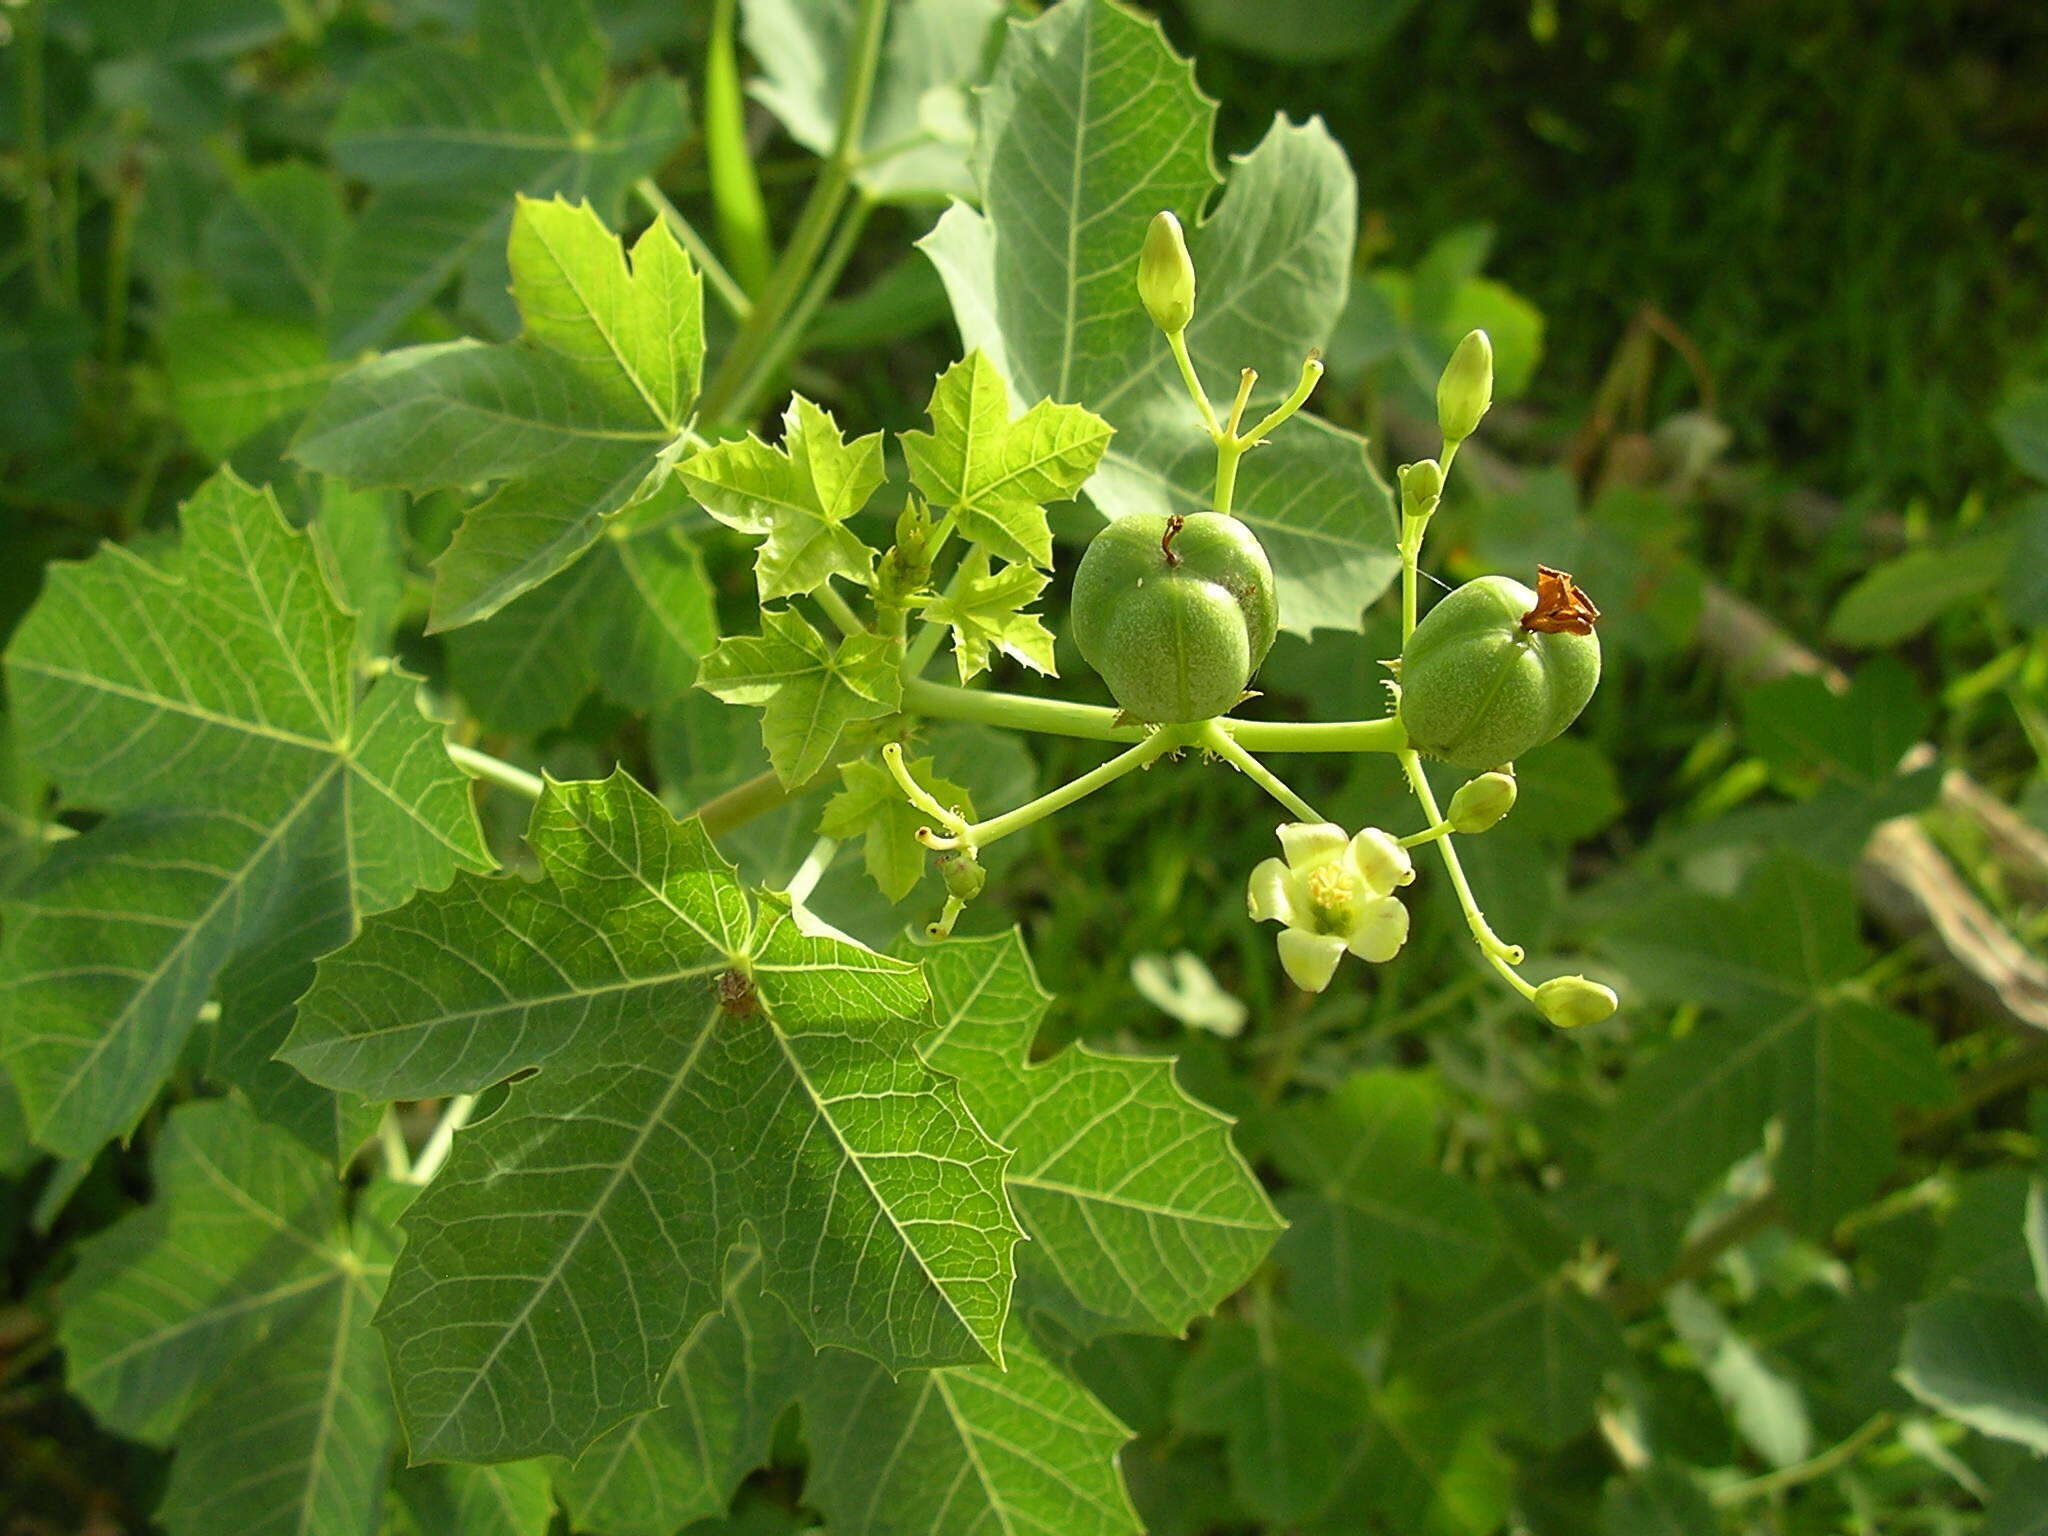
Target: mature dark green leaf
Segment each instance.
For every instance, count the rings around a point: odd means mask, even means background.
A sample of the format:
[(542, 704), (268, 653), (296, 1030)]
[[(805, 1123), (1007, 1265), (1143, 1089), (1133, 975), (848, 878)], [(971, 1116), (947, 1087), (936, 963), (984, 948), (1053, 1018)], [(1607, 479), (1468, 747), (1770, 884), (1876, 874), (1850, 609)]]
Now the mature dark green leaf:
[(1180, 1333), (1246, 1280), (1269, 1249), (1282, 1224), (1230, 1141), (1226, 1118), (1193, 1100), (1177, 1085), (1168, 1061), (1105, 1055), (1081, 1044), (1034, 1063), (1029, 1051), (1048, 1004), (1017, 932), (920, 947), (937, 1029), (923, 1047), (932, 1066), (957, 1076), (963, 1101), (992, 1137), (1014, 1150), (1004, 1181), (1029, 1243), (1020, 1250), (1020, 1272), (1040, 1284), (1075, 1330)]
[(1982, 1432), (2026, 1445), (2048, 1455), (2048, 1310), (2038, 1297), (1977, 1294), (1952, 1289), (1915, 1310), (1901, 1352), (1899, 1379), (1917, 1397)]
[(656, 168), (688, 130), (677, 85), (659, 75), (640, 80), (606, 109), (605, 43), (583, 0), (483, 0), (477, 10), (477, 44), (473, 51), (443, 44), (414, 44), (376, 58), (357, 80), (334, 123), (330, 141), (337, 166), (379, 188), (344, 244), (335, 283), (335, 345), (342, 355), (381, 345), (456, 276), (468, 270), (483, 287), (504, 287), (502, 257), (515, 194), (588, 200), (607, 216), (615, 216), (625, 187)]
[(1550, 1208), (1520, 1191), (1501, 1189), (1494, 1194), (1500, 1221), (1500, 1257), (1467, 1295), (1423, 1299), (1404, 1326), (1402, 1358), (1449, 1389), (1483, 1388), (1522, 1433), (1543, 1445), (1563, 1445), (1590, 1426), (1604, 1377), (1625, 1362), (1627, 1352), (1615, 1314), (1579, 1290), (1567, 1268), (1572, 1241)]
[(186, 1105), (170, 1116), (154, 1150), (158, 1198), (83, 1245), (79, 1269), (66, 1286), (61, 1326), (70, 1385), (109, 1427), (140, 1438), (175, 1442), (178, 1451), (158, 1519), (173, 1536), (206, 1536), (226, 1529), (281, 1536), (354, 1536), (370, 1527), (380, 1506), (395, 1429), (381, 1353), (367, 1322), (388, 1274), (394, 1238), (383, 1218), (406, 1193), (384, 1188), (366, 1196), (350, 1230), (333, 1172), (288, 1138), (227, 1101)]
[(1722, 1527), (1712, 1504), (1693, 1479), (1677, 1467), (1654, 1465), (1609, 1483), (1602, 1498), (1600, 1536), (1716, 1536)]
[(835, 1351), (821, 1356), (803, 1402), (815, 1452), (806, 1492), (843, 1536), (939, 1536), (943, 1533), (1041, 1531), (1069, 1536), (1140, 1536), (1141, 1529), (1118, 1471), (1117, 1453), (1130, 1434), (1076, 1379), (1052, 1362), (1015, 1326), (1005, 1340), (1004, 1364), (941, 1369), (895, 1378), (872, 1362)]
[(1001, 1184), (1006, 1157), (977, 1125), (955, 1088), (924, 1065), (913, 1050), (928, 999), (916, 968), (866, 951), (816, 926), (771, 894), (752, 901), (695, 822), (678, 823), (623, 773), (604, 783), (548, 784), (528, 838), (545, 876), (537, 882), (472, 878), (367, 925), (358, 941), (323, 963), (285, 1056), (317, 1081), (379, 1099), (475, 1091), (532, 1066), (540, 1075), (513, 1089), (509, 1106), (459, 1139), (451, 1162), (407, 1219), (408, 1242), (380, 1318), (414, 1455), (496, 1460), (543, 1453), (578, 1454), (614, 1425), (654, 1407), (676, 1350), (720, 1300), (715, 1278), (745, 1231), (761, 1244), (763, 1286), (786, 1302), (812, 1341), (868, 1352), (893, 1369), (999, 1357), (1016, 1231)]
[(293, 449), (302, 462), (357, 484), (425, 491), (499, 481), (498, 488), (470, 510), (436, 567), (433, 627), (451, 628), (487, 617), (582, 554), (602, 533), (606, 519), (650, 492), (694, 399), (702, 358), (701, 280), (664, 223), (655, 223), (633, 245), (630, 270), (623, 248), (587, 205), (519, 200), (509, 244), (513, 290), (525, 327), (521, 340), (496, 346), (457, 341), (386, 353), (343, 376), (307, 421)]
[[(457, 870), (489, 867), (464, 777), (445, 756), (441, 728), (422, 715), (413, 678), (394, 670), (364, 686), (353, 669), (355, 623), (329, 590), (311, 542), (288, 527), (273, 499), (224, 474), (208, 482), (183, 510), (184, 541), (156, 565), (114, 546), (84, 564), (53, 568), (43, 597), (18, 630), (6, 661), (16, 717), (43, 762), (79, 801), (120, 813), (44, 869), (30, 910), (9, 926), (4, 974), (9, 995), (5, 1058), (42, 1141), (78, 1155), (131, 1128), (163, 1083), (222, 967), (235, 953), (294, 931), (330, 944), (362, 914), (392, 907), (417, 888), (444, 886)], [(306, 909), (311, 891), (328, 893), (322, 911)]]
[[(1236, 163), (1227, 190), (1206, 223), (1198, 217), (1218, 183), (1209, 147), (1214, 110), (1152, 24), (1105, 0), (1075, 0), (1011, 28), (984, 106), (974, 160), (983, 211), (956, 204), (922, 244), (943, 275), (966, 346), (983, 349), (1019, 398), (1082, 402), (1118, 432), (1087, 494), (1106, 515), (1211, 507), (1214, 450), (1135, 291), (1136, 261), (1148, 220), (1164, 208), (1186, 223), (1203, 296), (1187, 335), (1198, 368), (1216, 390), (1249, 365), (1260, 373), (1255, 413), (1291, 387), (1309, 350), (1322, 345), (1345, 301), (1355, 238), (1355, 187), (1342, 152), (1319, 125), (1276, 124), (1256, 150)], [(1260, 534), (1281, 583), (1281, 622), (1290, 629), (1357, 628), (1360, 612), (1395, 576), (1392, 502), (1357, 437), (1304, 415), (1243, 463), (1234, 510)]]
[(724, 1515), (741, 1478), (766, 1460), (775, 1423), (811, 1372), (814, 1355), (779, 1302), (760, 1292), (757, 1256), (749, 1252), (738, 1258), (720, 1311), (707, 1317), (684, 1344), (671, 1366), (662, 1406), (610, 1432), (557, 1477), (576, 1530), (596, 1536), (641, 1536), (678, 1531), (691, 1521)]
[(192, 440), (213, 459), (225, 458), (235, 447), (265, 427), (297, 416), (318, 401), (346, 365), (330, 360), (321, 332), (305, 322), (251, 314), (193, 311), (171, 318), (158, 331), (173, 407)]
[(1912, 637), (1953, 607), (1977, 600), (2000, 587), (2014, 556), (2014, 540), (2008, 535), (1996, 532), (1941, 547), (1915, 549), (1870, 569), (1840, 598), (1827, 622), (1829, 638), (1845, 644), (1864, 647), (1890, 646)]
[[(893, 0), (855, 172), (856, 182), (876, 201), (907, 201), (974, 194), (966, 157), (973, 130), (969, 89), (980, 82), (994, 24), (1004, 9), (1001, 0)], [(764, 71), (751, 87), (800, 144), (820, 155), (831, 152), (861, 11), (855, 0), (746, 0), (743, 10), (747, 43)]]
[(1784, 1129), (1773, 1172), (1788, 1211), (1801, 1226), (1820, 1231), (1878, 1187), (1897, 1159), (1896, 1111), (1902, 1106), (1938, 1103), (1952, 1090), (1927, 1031), (1917, 1021), (1838, 991), (1867, 962), (1847, 879), (1783, 854), (1757, 868), (1736, 898), (1678, 894), (1651, 904), (1609, 938), (1609, 946), (1646, 995), (1706, 1004), (1726, 1016), (1697, 1028), (1629, 1072), (1609, 1116), (1602, 1155), (1612, 1176), (1685, 1194), (1693, 1191), (1759, 1144), (1765, 1123), (1775, 1115)]
[(1267, 1149), (1297, 1187), (1281, 1200), (1290, 1226), (1278, 1249), (1296, 1307), (1331, 1332), (1358, 1339), (1377, 1326), (1395, 1281), (1432, 1295), (1460, 1291), (1475, 1282), (1496, 1256), (1497, 1226), (1493, 1211), (1475, 1186), (1438, 1168), (1438, 1097), (1428, 1081), (1416, 1073), (1357, 1073), (1325, 1097), (1296, 1100), (1263, 1127)]
[(487, 1466), (452, 1463), (401, 1468), (393, 1488), (421, 1536), (547, 1536), (555, 1514), (554, 1490), (547, 1462), (533, 1460)]
[(344, 190), (333, 172), (294, 160), (251, 169), (233, 180), (230, 197), (215, 208), (202, 234), (202, 258), (209, 277), (240, 309), (282, 320), (322, 326), (331, 307), (335, 265), (350, 222)]

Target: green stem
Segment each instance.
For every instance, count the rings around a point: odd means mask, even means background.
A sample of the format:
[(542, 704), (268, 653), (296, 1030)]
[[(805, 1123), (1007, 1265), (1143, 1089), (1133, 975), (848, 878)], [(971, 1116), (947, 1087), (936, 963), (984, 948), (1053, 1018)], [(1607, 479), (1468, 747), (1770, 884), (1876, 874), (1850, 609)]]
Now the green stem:
[(1198, 742), (1236, 767), (1303, 822), (1316, 823), (1324, 820), (1302, 797), (1235, 740), (1222, 719), (1207, 721)]
[(839, 839), (820, 835), (784, 889), (793, 905), (802, 905), (810, 896), (836, 857), (840, 847)]
[(1297, 413), (1304, 406), (1323, 375), (1325, 369), (1319, 352), (1312, 352), (1305, 362), (1295, 389), (1244, 437), (1247, 446), (1252, 446), (1264, 440), (1280, 425)]
[(801, 343), (816, 312), (832, 291), (872, 212), (875, 203), (865, 196), (855, 195), (852, 208), (843, 219), (805, 288), (776, 332), (761, 349), (734, 394), (733, 413), (743, 418), (752, 415), (760, 403), (757, 398)]
[(45, 305), (57, 302), (58, 280), (51, 253), (49, 223), (49, 164), (44, 121), (44, 0), (28, 0), (15, 23), (17, 98), (22, 155), (24, 218), (37, 295)]
[(495, 757), (466, 746), (450, 743), (447, 748), (448, 754), (456, 764), (478, 777), (529, 799), (536, 800), (542, 795), (545, 786), (542, 778)]
[(748, 293), (759, 294), (768, 280), (771, 258), (766, 207), (746, 140), (744, 95), (740, 80), (735, 39), (737, 0), (717, 0), (708, 39), (703, 81), (706, 159), (721, 239), (740, 286)]
[(1396, 839), (1398, 845), (1404, 849), (1410, 849), (1442, 839), (1452, 833), (1452, 825), (1446, 820), (1442, 820), (1419, 832)]
[(455, 1095), (447, 1101), (440, 1118), (411, 1168), (410, 1181), (421, 1186), (430, 1183), (450, 1154), (455, 1136), (467, 1122), (477, 1103), (477, 1095)]
[[(1121, 777), (1191, 743), (1187, 727), (1164, 727), (1095, 769), (1007, 813), (982, 822), (970, 824), (958, 838), (958, 845), (978, 849), (1026, 828), (1076, 802)], [(930, 846), (949, 846), (945, 840), (927, 840)]]
[(832, 150), (810, 192), (788, 244), (760, 292), (760, 296), (704, 392), (701, 403), (702, 415), (713, 421), (726, 417), (757, 354), (777, 333), (815, 267), (851, 185), (876, 76), (888, 9), (887, 0), (861, 0), (851, 64)]
[(1235, 487), (1239, 463), (1245, 450), (1242, 444), (1231, 438), (1218, 440), (1217, 451), (1217, 471), (1213, 493), (1214, 511), (1228, 515), (1233, 509)]
[(109, 369), (118, 365), (125, 350), (133, 234), (142, 192), (140, 180), (123, 173), (112, 205), (110, 226), (107, 243), (101, 356)]
[(1178, 366), (1182, 380), (1201, 417), (1205, 429), (1212, 439), (1220, 438), (1222, 430), (1212, 404), (1197, 375), (1182, 331), (1168, 335), (1170, 349)]
[[(1436, 842), (1471, 933), (1484, 954), (1523, 996), (1533, 998), (1535, 989), (1513, 971), (1512, 966), (1523, 960), (1522, 950), (1501, 940), (1488, 924), (1473, 893), (1451, 837), (1445, 835)], [(1432, 825), (1444, 819), (1423, 769), (1419, 753), (1403, 749), (1398, 755), (1403, 771)]]
[(1728, 1506), (1774, 1495), (1829, 1475), (1845, 1467), (1894, 1425), (1894, 1414), (1889, 1410), (1880, 1410), (1840, 1443), (1803, 1461), (1715, 1490), (1711, 1498), (1716, 1505)]
[(866, 627), (852, 608), (831, 584), (830, 579), (814, 593), (813, 597), (826, 614), (845, 636), (849, 637), (864, 632)]
[(702, 236), (650, 177), (642, 177), (635, 185), (635, 193), (669, 228), (690, 255), (717, 297), (735, 319), (744, 320), (751, 307), (751, 301)]
[[(905, 712), (937, 719), (957, 720), (1057, 736), (1112, 742), (1131, 742), (1144, 738), (1146, 726), (1122, 720), (1118, 711), (1104, 707), (943, 684), (912, 676), (904, 684)], [(1226, 719), (1221, 725), (1239, 745), (1255, 751), (1329, 753), (1402, 752), (1408, 741), (1398, 716), (1373, 720), (1326, 722), (1278, 722)]]
[(394, 1181), (410, 1182), (412, 1174), (411, 1158), (398, 1119), (396, 1105), (387, 1105), (378, 1125), (378, 1139), (386, 1176)]

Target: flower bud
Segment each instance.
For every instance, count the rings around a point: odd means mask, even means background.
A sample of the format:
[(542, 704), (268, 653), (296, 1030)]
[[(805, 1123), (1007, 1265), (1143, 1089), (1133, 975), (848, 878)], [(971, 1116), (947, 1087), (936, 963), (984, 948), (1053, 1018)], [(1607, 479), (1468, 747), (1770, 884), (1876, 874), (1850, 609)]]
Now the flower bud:
[(1444, 478), (1440, 465), (1433, 458), (1400, 467), (1398, 474), (1403, 516), (1409, 518), (1426, 517), (1432, 512), (1442, 493)]
[(1599, 1022), (1611, 1016), (1618, 1008), (1618, 997), (1612, 989), (1581, 976), (1569, 975), (1554, 978), (1538, 986), (1534, 998), (1535, 1006), (1550, 1023), (1563, 1028), (1571, 1028)]
[(1194, 312), (1195, 274), (1178, 219), (1169, 211), (1162, 211), (1154, 217), (1147, 231), (1138, 265), (1138, 288), (1142, 303), (1157, 326), (1170, 336), (1184, 331)]
[(1437, 396), (1440, 429), (1446, 443), (1459, 443), (1473, 432), (1491, 404), (1493, 383), (1493, 361), (1490, 339), (1483, 330), (1474, 330), (1466, 335), (1455, 350), (1438, 383)]
[(1483, 833), (1501, 821), (1512, 809), (1516, 801), (1518, 789), (1516, 779), (1507, 772), (1492, 771), (1467, 781), (1452, 796), (1446, 818), (1454, 832), (1467, 835)]
[(956, 855), (940, 860), (939, 867), (942, 879), (949, 894), (961, 901), (971, 901), (979, 895), (986, 885), (987, 875), (985, 868), (969, 855)]

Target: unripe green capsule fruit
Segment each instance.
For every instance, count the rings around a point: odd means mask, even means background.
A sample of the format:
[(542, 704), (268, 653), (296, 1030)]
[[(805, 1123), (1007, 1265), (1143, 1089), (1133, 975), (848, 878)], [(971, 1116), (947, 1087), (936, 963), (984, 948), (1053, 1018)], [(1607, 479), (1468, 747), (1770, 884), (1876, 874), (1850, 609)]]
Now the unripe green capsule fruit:
[[(1417, 626), (1402, 653), (1400, 714), (1411, 744), (1423, 753), (1469, 769), (1489, 769), (1511, 761), (1557, 736), (1578, 716), (1598, 684), (1601, 648), (1590, 622), (1598, 613), (1585, 603), (1584, 632), (1531, 626), (1524, 620), (1546, 623), (1536, 592), (1505, 576), (1490, 576), (1467, 583), (1442, 599)], [(1564, 592), (1584, 603), (1567, 578), (1547, 572), (1545, 587), (1561, 579)]]
[(1103, 679), (1123, 710), (1140, 721), (1165, 724), (1201, 721), (1234, 708), (1277, 633), (1277, 606), (1271, 565), (1251, 529), (1231, 516), (1205, 511), (1184, 518), (1148, 513), (1123, 517), (1104, 528), (1090, 544), (1077, 570), (1072, 601), (1073, 636), (1084, 658)]

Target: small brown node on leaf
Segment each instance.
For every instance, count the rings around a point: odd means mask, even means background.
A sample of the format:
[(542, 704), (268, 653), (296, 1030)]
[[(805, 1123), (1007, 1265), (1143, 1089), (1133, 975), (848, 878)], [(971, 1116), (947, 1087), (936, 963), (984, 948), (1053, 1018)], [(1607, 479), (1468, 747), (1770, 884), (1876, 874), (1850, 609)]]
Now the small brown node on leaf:
[(750, 1017), (758, 1011), (759, 999), (751, 978), (741, 970), (729, 969), (717, 976), (716, 987), (720, 1006), (725, 1013), (734, 1017)]
[(1533, 632), (1548, 633), (1568, 632), (1579, 635), (1590, 635), (1600, 615), (1600, 609), (1575, 583), (1571, 574), (1539, 564), (1537, 568), (1537, 598), (1535, 606), (1521, 617), (1521, 627)]
[(1181, 514), (1176, 513), (1169, 515), (1161, 541), (1161, 548), (1166, 564), (1170, 566), (1178, 566), (1181, 562), (1181, 558), (1172, 546), (1175, 539), (1185, 526), (1186, 518)]

